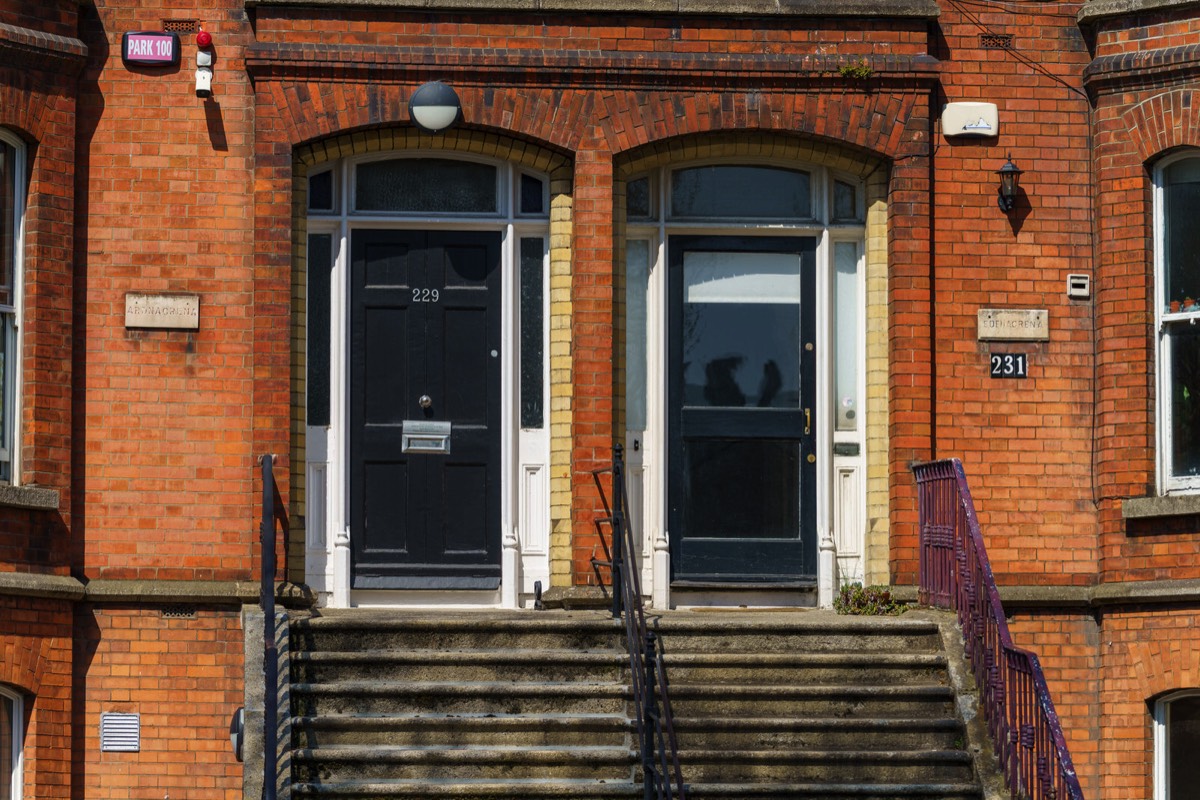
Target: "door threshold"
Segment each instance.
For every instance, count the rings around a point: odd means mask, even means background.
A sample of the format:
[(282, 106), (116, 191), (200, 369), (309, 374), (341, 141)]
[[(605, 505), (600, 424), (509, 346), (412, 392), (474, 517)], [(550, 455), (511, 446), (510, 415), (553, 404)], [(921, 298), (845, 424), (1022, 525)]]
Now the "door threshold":
[(671, 581), (671, 589), (674, 590), (758, 591), (815, 590), (818, 586), (816, 579), (799, 579), (756, 581), (684, 580)]
[(691, 581), (672, 581), (671, 588), (671, 606), (675, 608), (704, 607), (743, 608), (814, 608), (819, 604), (816, 581), (777, 581), (737, 582)]

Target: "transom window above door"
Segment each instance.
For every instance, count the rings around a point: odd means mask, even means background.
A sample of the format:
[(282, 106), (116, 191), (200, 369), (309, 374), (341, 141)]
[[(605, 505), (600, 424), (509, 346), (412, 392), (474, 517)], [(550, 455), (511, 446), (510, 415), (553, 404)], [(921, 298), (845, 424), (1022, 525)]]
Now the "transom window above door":
[(521, 171), (510, 179), (505, 169), (493, 162), (441, 155), (405, 155), (352, 162), (346, 170), (344, 192), (337, 166), (311, 173), (308, 180), (308, 210), (311, 215), (340, 214), (342, 194), (348, 197), (349, 214), (425, 217), (445, 216), (485, 218), (513, 217), (534, 220), (547, 218), (549, 207), (548, 182), (544, 176)]
[(834, 175), (823, 169), (802, 169), (764, 164), (716, 163), (684, 166), (634, 177), (626, 181), (626, 218), (631, 224), (650, 223), (663, 219), (681, 224), (720, 221), (768, 225), (810, 225), (821, 224), (861, 226), (866, 214), (859, 180)]

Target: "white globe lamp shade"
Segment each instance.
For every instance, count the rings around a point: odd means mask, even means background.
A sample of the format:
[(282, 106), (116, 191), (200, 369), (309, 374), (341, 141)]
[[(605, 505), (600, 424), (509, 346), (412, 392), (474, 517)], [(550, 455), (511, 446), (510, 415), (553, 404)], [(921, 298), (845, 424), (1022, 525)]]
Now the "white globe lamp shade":
[(409, 102), (410, 119), (422, 130), (429, 133), (438, 133), (447, 129), (457, 122), (461, 115), (461, 103), (456, 93), (449, 85), (436, 81), (423, 84), (415, 91)]

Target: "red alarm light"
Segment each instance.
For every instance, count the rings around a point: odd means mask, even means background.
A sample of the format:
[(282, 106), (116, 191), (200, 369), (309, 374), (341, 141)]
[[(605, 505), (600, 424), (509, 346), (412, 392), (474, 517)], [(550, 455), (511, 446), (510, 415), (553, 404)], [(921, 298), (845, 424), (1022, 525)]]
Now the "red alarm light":
[(196, 33), (196, 43), (198, 47), (205, 48), (212, 46), (212, 37), (210, 33), (202, 29)]

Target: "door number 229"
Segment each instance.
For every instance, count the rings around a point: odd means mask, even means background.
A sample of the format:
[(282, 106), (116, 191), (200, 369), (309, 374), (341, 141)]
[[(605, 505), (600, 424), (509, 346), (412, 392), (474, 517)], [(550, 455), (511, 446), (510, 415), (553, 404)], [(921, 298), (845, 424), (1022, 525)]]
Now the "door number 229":
[(990, 376), (996, 378), (1027, 378), (1028, 357), (1026, 353), (1006, 353), (1002, 354), (992, 353), (990, 357)]
[(412, 288), (412, 301), (415, 303), (435, 303), (439, 302), (440, 296), (438, 289), (420, 288)]

